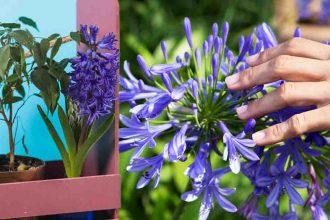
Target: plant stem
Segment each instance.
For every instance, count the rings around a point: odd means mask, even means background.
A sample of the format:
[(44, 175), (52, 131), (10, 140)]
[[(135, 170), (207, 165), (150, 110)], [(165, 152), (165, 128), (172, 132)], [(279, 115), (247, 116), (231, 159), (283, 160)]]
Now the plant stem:
[[(179, 204), (175, 210), (174, 214), (173, 215), (172, 220), (179, 220), (184, 210), (185, 205), (187, 202), (181, 199)], [(188, 191), (190, 188), (190, 182), (189, 180), (185, 188), (184, 192)]]

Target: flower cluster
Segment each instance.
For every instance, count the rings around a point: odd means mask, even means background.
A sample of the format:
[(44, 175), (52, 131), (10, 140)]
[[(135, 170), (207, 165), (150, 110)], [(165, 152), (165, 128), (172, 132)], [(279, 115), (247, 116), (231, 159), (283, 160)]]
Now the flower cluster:
[[(324, 195), (318, 182), (311, 179), (324, 178), (329, 171), (330, 161), (321, 155), (325, 147), (329, 145), (329, 141), (319, 133), (310, 133), (273, 146), (256, 147), (251, 135), (257, 125), (263, 127), (282, 122), (294, 115), (315, 108), (314, 106), (295, 108), (291, 107), (269, 114), (261, 119), (244, 122), (238, 119), (235, 109), (244, 104), (279, 87), (284, 81), (279, 81), (240, 91), (229, 91), (224, 81), (227, 76), (241, 71), (249, 67), (245, 60), (246, 56), (253, 55), (278, 44), (275, 36), (270, 27), (264, 23), (257, 27), (251, 35), (240, 37), (237, 56), (227, 45), (229, 26), (226, 21), (222, 26), (221, 36), (217, 22), (213, 24), (211, 33), (200, 47), (195, 45), (192, 38), (192, 28), (189, 18), (184, 19), (184, 29), (190, 50), (176, 57), (175, 62), (170, 62), (165, 41), (161, 43), (165, 63), (149, 66), (140, 55), (136, 58), (146, 79), (137, 79), (131, 71), (129, 64), (126, 60), (123, 66), (127, 77), (121, 76), (120, 82), (121, 88), (119, 96), (121, 102), (127, 102), (131, 105), (130, 118), (121, 114), (120, 119), (125, 127), (120, 129), (120, 152), (134, 150), (127, 171), (136, 172), (147, 170), (138, 183), (138, 188), (144, 187), (154, 178), (154, 188), (159, 182), (162, 166), (167, 162), (185, 162), (187, 157), (194, 157), (194, 162), (190, 164), (184, 174), (190, 178), (193, 190), (184, 193), (181, 198), (186, 201), (193, 201), (202, 196), (199, 219), (206, 219), (213, 206), (213, 199), (225, 210), (229, 212), (240, 211), (247, 219), (296, 219), (295, 205), (308, 205), (314, 218), (324, 213), (322, 207), (330, 201), (329, 192)], [(230, 173), (237, 174), (242, 172), (255, 188), (243, 206), (239, 209), (225, 197), (235, 193), (236, 189), (223, 187), (220, 182), (221, 178)], [(154, 148), (157, 144), (155, 139), (164, 134), (173, 134), (172, 138), (162, 149), (162, 153), (146, 159), (143, 155), (147, 148)], [(279, 213), (280, 196), (289, 196), (288, 213)], [(269, 209), (269, 213), (260, 213), (258, 208), (262, 197), (266, 198), (265, 206)], [(320, 175), (315, 178), (308, 170), (308, 165), (318, 167)], [(221, 166), (217, 168), (210, 154), (218, 155), (217, 163), (222, 160)], [(309, 192), (309, 198), (303, 198), (299, 193), (304, 190)], [(326, 177), (323, 186), (329, 190), (328, 177)], [(293, 37), (300, 37), (300, 30), (296, 29)]]
[[(87, 25), (81, 25), (80, 32), (88, 49), (83, 52), (78, 52), (78, 57), (71, 59), (71, 66), (73, 70), (70, 74), (70, 84), (68, 90), (68, 94), (71, 98), (73, 102), (78, 103), (81, 115), (88, 117), (88, 123), (90, 126), (93, 121), (101, 116), (109, 114), (112, 107), (113, 100), (115, 99), (115, 86), (117, 83), (117, 74), (119, 67), (119, 51), (116, 47), (117, 40), (112, 32), (99, 40), (97, 40), (97, 35), (100, 29), (96, 26), (90, 26), (88, 29)], [(100, 52), (100, 50), (105, 50), (106, 52)]]

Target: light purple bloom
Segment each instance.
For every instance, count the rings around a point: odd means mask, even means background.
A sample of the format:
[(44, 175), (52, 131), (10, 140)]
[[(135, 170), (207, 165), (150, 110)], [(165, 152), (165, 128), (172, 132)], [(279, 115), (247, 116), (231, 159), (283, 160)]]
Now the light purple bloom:
[(237, 208), (223, 196), (228, 196), (236, 192), (236, 188), (222, 188), (219, 186), (221, 177), (226, 174), (229, 170), (226, 168), (219, 169), (212, 171), (210, 162), (207, 161), (205, 174), (203, 175), (201, 179), (193, 180), (193, 190), (184, 193), (181, 196), (182, 199), (188, 202), (195, 201), (203, 192), (204, 194), (199, 212), (199, 220), (206, 220), (210, 212), (213, 207), (213, 198), (215, 198), (220, 207), (229, 212), (236, 212)]
[(161, 43), (161, 47), (165, 61), (167, 61), (168, 57), (168, 55), (167, 46), (165, 41), (162, 41)]
[(193, 49), (192, 35), (192, 31), (190, 19), (187, 17), (185, 17), (184, 22), (184, 29), (188, 43), (191, 49)]
[(168, 149), (168, 153), (169, 161), (175, 162), (179, 160), (185, 160), (184, 153), (186, 149), (186, 132), (188, 128), (188, 124), (184, 124), (180, 130), (174, 135), (173, 139), (169, 142), (167, 147), (164, 147)]
[(227, 41), (229, 30), (229, 24), (228, 22), (224, 22), (222, 26), (222, 35), (223, 43), (224, 45), (228, 42)]
[(259, 160), (259, 158), (257, 154), (253, 151), (247, 148), (249, 147), (253, 147), (255, 146), (255, 142), (253, 140), (249, 139), (245, 139), (245, 132), (243, 131), (237, 135), (236, 136), (232, 135), (227, 126), (222, 122), (221, 121), (219, 125), (222, 130), (224, 134), (223, 137), (223, 141), (226, 145), (223, 156), (223, 160), (227, 160), (229, 156), (229, 165), (232, 171), (232, 172), (236, 174), (240, 172), (240, 167), (241, 165), (239, 156), (238, 152), (240, 152), (242, 156), (250, 160), (255, 161)]
[(154, 178), (155, 178), (154, 182), (153, 187), (156, 188), (159, 182), (161, 170), (164, 162), (165, 160), (165, 156), (163, 153), (161, 154), (151, 158), (134, 158), (131, 163), (127, 168), (128, 171), (133, 172), (139, 172), (149, 168), (149, 170), (145, 172), (138, 182), (137, 187), (139, 189), (144, 187)]

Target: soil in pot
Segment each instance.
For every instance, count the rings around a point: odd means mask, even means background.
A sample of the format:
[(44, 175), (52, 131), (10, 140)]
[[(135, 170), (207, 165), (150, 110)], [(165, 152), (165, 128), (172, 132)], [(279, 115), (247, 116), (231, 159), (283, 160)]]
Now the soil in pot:
[(28, 181), (39, 180), (43, 179), (44, 176), (45, 162), (36, 158), (25, 156), (15, 156), (15, 168), (13, 171), (9, 171), (9, 156), (7, 155), (0, 155), (0, 183), (21, 182)]

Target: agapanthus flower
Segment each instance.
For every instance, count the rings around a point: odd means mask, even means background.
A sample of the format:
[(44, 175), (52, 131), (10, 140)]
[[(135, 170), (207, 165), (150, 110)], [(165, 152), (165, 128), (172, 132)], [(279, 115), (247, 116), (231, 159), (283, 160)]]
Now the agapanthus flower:
[(71, 98), (73, 102), (77, 103), (79, 107), (81, 115), (88, 118), (88, 124), (90, 125), (97, 119), (102, 116), (109, 114), (112, 108), (113, 102), (115, 99), (115, 87), (117, 83), (117, 75), (119, 68), (119, 51), (116, 47), (117, 40), (113, 33), (104, 36), (98, 41), (97, 37), (99, 30), (97, 26), (93, 26), (81, 25), (80, 32), (88, 49), (83, 52), (78, 52), (77, 57), (70, 60), (73, 71), (70, 74), (70, 84), (67, 93)]
[[(199, 219), (206, 219), (213, 207), (213, 199), (216, 199), (220, 207), (229, 212), (234, 212), (238, 209), (224, 197), (234, 193), (236, 189), (219, 187), (221, 177), (231, 172), (235, 174), (242, 172), (249, 180), (254, 188), (249, 198), (240, 210), (247, 218), (258, 219), (296, 219), (294, 205), (304, 205), (303, 198), (295, 188), (307, 188), (310, 175), (307, 171), (307, 162), (314, 161), (317, 156), (323, 159), (320, 155), (329, 141), (322, 133), (314, 132), (271, 146), (256, 146), (251, 136), (255, 128), (261, 129), (285, 121), (296, 114), (315, 109), (317, 106), (295, 107), (288, 107), (269, 114), (259, 119), (244, 122), (237, 117), (236, 109), (277, 88), (286, 82), (282, 80), (239, 91), (232, 91), (227, 88), (224, 78), (249, 68), (246, 57), (278, 45), (276, 37), (271, 28), (265, 23), (255, 28), (253, 33), (247, 36), (240, 36), (238, 42), (238, 54), (227, 46), (230, 36), (228, 23), (224, 22), (219, 36), (219, 25), (214, 22), (210, 33), (200, 46), (193, 41), (192, 26), (190, 20), (186, 17), (183, 23), (185, 35), (187, 39), (187, 50), (175, 57), (169, 57), (167, 44), (163, 40), (160, 45), (164, 58), (164, 62), (155, 64), (146, 63), (141, 55), (137, 55), (137, 61), (147, 81), (138, 78), (130, 71), (128, 61), (123, 62), (126, 76), (121, 76), (120, 101), (129, 103), (131, 118), (124, 116), (120, 118), (124, 127), (120, 129), (120, 152), (134, 149), (128, 168), (129, 171), (138, 172), (148, 169), (138, 183), (138, 189), (145, 186), (155, 177), (155, 187), (159, 183), (161, 170), (168, 163), (185, 163), (189, 157), (194, 159), (183, 174), (189, 177), (192, 189), (181, 196), (182, 199), (189, 202), (203, 196), (199, 214)], [(280, 197), (285, 194), (289, 196), (290, 212), (280, 215), (279, 210)], [(163, 152), (150, 158), (144, 158), (143, 153), (156, 146)], [(309, 204), (319, 210), (318, 200), (327, 205), (329, 196), (326, 194)], [(262, 205), (269, 208), (268, 214), (258, 214), (258, 207), (265, 196), (269, 199)], [(158, 146), (156, 139), (166, 136), (170, 138), (166, 144)], [(301, 32), (299, 28), (294, 32), (294, 37), (301, 37)], [(218, 160), (215, 167), (214, 158)], [(324, 186), (328, 187), (326, 179)], [(217, 156), (211, 158), (212, 153)], [(320, 166), (326, 166), (320, 162)]]

